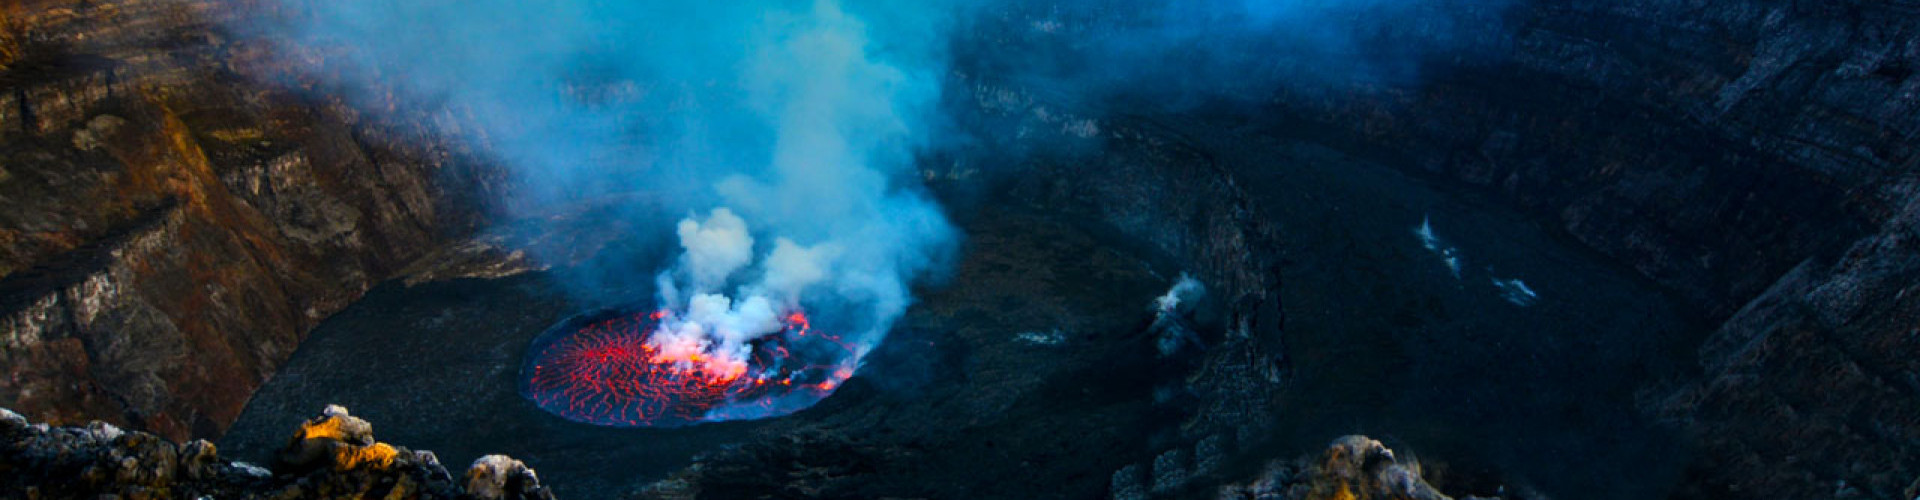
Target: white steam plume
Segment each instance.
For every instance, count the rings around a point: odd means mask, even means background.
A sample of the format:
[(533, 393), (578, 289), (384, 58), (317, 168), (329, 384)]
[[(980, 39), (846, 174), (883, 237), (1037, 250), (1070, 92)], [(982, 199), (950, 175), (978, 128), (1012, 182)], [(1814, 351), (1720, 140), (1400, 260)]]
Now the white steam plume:
[(1155, 299), (1155, 309), (1161, 314), (1169, 314), (1177, 312), (1180, 305), (1184, 302), (1195, 300), (1204, 295), (1204, 286), (1197, 280), (1187, 274), (1183, 273), (1172, 287), (1163, 295)]
[(704, 221), (689, 218), (681, 221), (676, 228), (684, 252), (678, 267), (685, 272), (694, 292), (699, 293), (716, 290), (725, 284), (729, 276), (751, 262), (754, 240), (747, 230), (745, 222), (726, 208), (714, 209)]
[[(935, 264), (953, 246), (953, 231), (936, 205), (920, 194), (897, 185), (911, 173), (911, 148), (919, 143), (921, 116), (929, 112), (937, 93), (937, 74), (898, 65), (877, 55), (868, 26), (832, 0), (820, 0), (807, 11), (772, 15), (744, 69), (743, 82), (749, 107), (773, 134), (767, 169), (732, 173), (713, 186), (727, 206), (680, 222), (679, 236), (686, 255), (660, 277), (661, 301), (670, 311), (655, 334), (656, 348), (699, 355), (718, 369), (709, 372), (725, 378), (746, 369), (754, 339), (783, 332), (783, 315), (800, 308), (835, 323), (851, 351), (841, 364), (850, 371), (877, 344), (909, 303), (909, 280)], [(692, 299), (680, 304), (679, 290), (694, 290)], [(754, 247), (754, 241), (770, 241), (770, 247)]]

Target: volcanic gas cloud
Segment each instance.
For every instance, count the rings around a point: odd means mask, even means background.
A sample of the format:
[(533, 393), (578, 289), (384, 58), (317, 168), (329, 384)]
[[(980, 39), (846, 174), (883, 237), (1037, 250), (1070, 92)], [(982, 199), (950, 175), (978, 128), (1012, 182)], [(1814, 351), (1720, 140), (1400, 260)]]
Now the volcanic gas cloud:
[[(672, 263), (651, 262), (652, 249), (624, 256), (612, 248), (581, 264), (573, 248), (530, 247), (539, 260), (578, 265), (558, 268), (552, 275), (585, 303), (636, 303), (626, 313), (556, 328), (535, 342), (522, 381), (530, 399), (556, 414), (600, 424), (659, 425), (787, 414), (813, 404), (851, 376), (910, 303), (909, 283), (951, 259), (957, 236), (938, 206), (922, 192), (913, 158), (932, 144), (946, 64), (947, 33), (963, 2), (870, 0), (604, 1), (434, 0), (285, 0), (268, 25), (341, 57), (315, 57), (315, 79), (374, 89), (362, 98), (371, 109), (390, 109), (400, 100), (444, 107), (473, 145), (511, 170), (506, 207), (528, 221), (546, 221), (583, 204), (634, 211), (633, 220), (654, 220), (660, 210), (689, 214), (671, 231), (684, 253)], [(657, 275), (653, 297), (613, 297)], [(649, 246), (653, 235), (634, 234), (632, 249)]]
[[(708, 421), (779, 416), (808, 407), (828, 395), (853, 374), (870, 344), (855, 342), (839, 334), (816, 331), (801, 304), (801, 292), (827, 278), (832, 259), (840, 254), (838, 247), (828, 244), (806, 249), (782, 238), (757, 265), (759, 280), (735, 289), (738, 301), (712, 290), (725, 286), (752, 263), (753, 240), (741, 218), (724, 208), (714, 210), (705, 221), (687, 219), (678, 226), (683, 253), (676, 268), (659, 275), (659, 310), (611, 311), (579, 317), (558, 325), (535, 341), (523, 369), (522, 393), (545, 410), (573, 420), (601, 425), (670, 427)], [(682, 287), (691, 285), (693, 294), (682, 301)]]

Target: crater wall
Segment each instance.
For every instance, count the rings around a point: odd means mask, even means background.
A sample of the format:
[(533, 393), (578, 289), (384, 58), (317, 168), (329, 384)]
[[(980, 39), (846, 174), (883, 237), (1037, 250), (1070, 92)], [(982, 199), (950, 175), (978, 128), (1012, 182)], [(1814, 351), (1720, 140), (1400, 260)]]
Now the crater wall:
[(0, 12), (0, 236), (0, 402), (39, 420), (68, 425), (95, 419), (152, 431), (174, 439), (217, 436), (236, 418), (252, 391), (272, 375), (312, 326), (415, 258), (484, 220), (499, 176), (467, 152), (437, 139), (439, 126), (460, 119), (450, 113), (400, 108), (372, 117), (336, 98), (319, 97), (292, 72), (288, 62), (310, 54), (286, 54), (268, 42), (230, 35), (217, 22), (254, 13), (248, 3), (171, 0), (57, 1), (12, 2)]

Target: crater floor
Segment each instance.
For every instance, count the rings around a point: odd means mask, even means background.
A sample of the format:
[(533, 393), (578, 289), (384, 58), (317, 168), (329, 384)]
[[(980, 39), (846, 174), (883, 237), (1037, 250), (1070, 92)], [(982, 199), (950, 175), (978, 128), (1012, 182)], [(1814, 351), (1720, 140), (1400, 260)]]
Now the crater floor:
[(1147, 260), (1115, 249), (1073, 224), (1013, 208), (994, 208), (959, 222), (967, 234), (963, 259), (947, 283), (924, 295), (854, 379), (821, 404), (785, 418), (662, 429), (607, 428), (569, 422), (540, 410), (517, 394), (517, 372), (530, 340), (553, 323), (589, 307), (561, 292), (552, 273), (380, 287), (318, 328), (280, 373), (254, 396), (245, 413), (219, 444), (238, 458), (264, 462), (287, 438), (285, 427), (329, 403), (343, 404), (377, 424), (382, 439), (433, 451), (455, 465), (491, 452), (526, 460), (562, 498), (611, 498), (685, 467), (695, 455), (739, 443), (833, 433), (863, 447), (836, 458), (853, 473), (871, 476), (859, 496), (1006, 497), (1045, 491), (1080, 498), (1102, 496), (1111, 472), (1126, 463), (1152, 457), (1147, 438), (1159, 424), (1153, 404), (1154, 350), (1144, 328), (1150, 318), (1149, 304), (1171, 281), (1148, 268)]
[[(1263, 123), (1240, 115), (1194, 112), (1168, 118), (1159, 125), (1207, 151), (1240, 181), (1285, 238), (1282, 302), (1287, 317), (1284, 333), (1294, 375), (1282, 399), (1278, 443), (1288, 451), (1311, 449), (1342, 433), (1366, 433), (1469, 475), (1494, 476), (1562, 500), (1663, 498), (1685, 465), (1684, 441), (1642, 414), (1637, 396), (1696, 368), (1693, 355), (1705, 329), (1651, 283), (1503, 204), (1449, 181), (1433, 182), (1392, 167), (1290, 136), (1285, 124)], [(1511, 302), (1494, 280), (1522, 280), (1537, 296), (1528, 306)], [(1426, 220), (1441, 248), (1454, 248), (1458, 274), (1415, 233)]]
[[(244, 453), (280, 446), (284, 424), (328, 403), (343, 403), (381, 426), (382, 437), (437, 452), (454, 464), (488, 452), (524, 458), (564, 497), (601, 498), (625, 492), (687, 466), (695, 456), (733, 444), (785, 442), (810, 465), (828, 464), (807, 474), (863, 479), (837, 482), (828, 493), (872, 497), (1102, 497), (1116, 468), (1152, 461), (1189, 411), (1154, 391), (1181, 371), (1154, 357), (1147, 305), (1181, 271), (1098, 234), (1118, 234), (1015, 203), (973, 203), (954, 210), (967, 237), (959, 266), (947, 282), (929, 289), (854, 379), (819, 406), (785, 418), (668, 429), (610, 429), (567, 422), (536, 409), (516, 393), (517, 370), (529, 340), (557, 320), (596, 305), (568, 299), (556, 283), (570, 271), (382, 287), (318, 328), (279, 375), (257, 394), (221, 446)], [(1235, 176), (1282, 235), (1284, 337), (1291, 374), (1273, 422), (1270, 458), (1321, 450), (1332, 437), (1361, 432), (1381, 438), (1457, 478), (1501, 478), (1514, 487), (1569, 499), (1652, 498), (1664, 495), (1686, 462), (1681, 440), (1642, 415), (1637, 397), (1687, 372), (1701, 330), (1658, 289), (1497, 202), (1381, 164), (1275, 134), (1277, 126), (1186, 113), (1176, 118), (1142, 119), (1140, 126), (1203, 151)], [(823, 482), (769, 468), (763, 488), (802, 488)], [(1509, 279), (1523, 281), (1535, 297), (1517, 301)], [(1466, 493), (1492, 493), (1492, 485), (1474, 483)], [(758, 457), (764, 463), (800, 462), (790, 457)], [(1426, 222), (1434, 242), (1415, 233)]]

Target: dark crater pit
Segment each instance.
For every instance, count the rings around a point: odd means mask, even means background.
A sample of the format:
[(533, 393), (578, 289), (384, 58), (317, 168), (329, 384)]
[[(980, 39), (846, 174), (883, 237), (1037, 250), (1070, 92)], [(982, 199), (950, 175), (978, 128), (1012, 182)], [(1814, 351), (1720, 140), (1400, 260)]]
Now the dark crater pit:
[[(1490, 493), (1503, 485), (1533, 488), (1559, 498), (1655, 497), (1685, 453), (1634, 410), (1635, 391), (1674, 371), (1687, 352), (1685, 320), (1651, 287), (1472, 193), (1445, 192), (1395, 169), (1193, 114), (1179, 120), (1132, 118), (1103, 121), (1098, 135), (983, 138), (979, 150), (1009, 152), (927, 158), (923, 169), (966, 237), (955, 269), (918, 290), (914, 306), (852, 378), (819, 404), (784, 417), (667, 428), (611, 428), (573, 422), (542, 410), (520, 393), (520, 366), (534, 337), (572, 316), (652, 296), (648, 280), (671, 246), (649, 231), (670, 221), (624, 221), (633, 230), (609, 237), (592, 215), (541, 228), (544, 240), (599, 238), (632, 263), (632, 277), (605, 277), (605, 292), (584, 298), (559, 284), (606, 262), (587, 261), (509, 276), (385, 284), (321, 325), (273, 380), (258, 392), (220, 446), (261, 462), (286, 439), (285, 425), (334, 402), (379, 425), (381, 439), (437, 452), (452, 464), (494, 452), (525, 460), (563, 498), (609, 498), (644, 491), (699, 491), (703, 497), (791, 496), (977, 498), (1099, 498), (1130, 484), (1205, 497), (1204, 485), (1246, 477), (1267, 460), (1313, 452), (1342, 434), (1367, 433), (1429, 457), (1435, 483), (1451, 494)], [(1206, 284), (1206, 299), (1171, 321), (1160, 321), (1152, 304), (1184, 272)], [(1424, 220), (1469, 262), (1456, 274), (1414, 233)], [(986, 129), (1015, 130), (1039, 118), (1022, 108), (976, 116)], [(1502, 279), (1525, 280), (1536, 301), (1522, 305)], [(1183, 331), (1192, 341), (1169, 353), (1156, 347)], [(1607, 484), (1645, 484), (1651, 490), (1624, 490)]]
[[(272, 450), (286, 437), (283, 422), (332, 400), (378, 423), (381, 438), (435, 450), (450, 458), (502, 452), (530, 462), (565, 497), (604, 498), (685, 467), (694, 455), (747, 441), (815, 434), (850, 440), (865, 452), (831, 457), (837, 467), (924, 467), (922, 474), (878, 474), (902, 479), (895, 484), (869, 483), (872, 493), (1001, 494), (1069, 488), (1083, 496), (1096, 495), (1126, 456), (1139, 453), (1151, 428), (1153, 350), (1140, 326), (1151, 317), (1147, 305), (1167, 285), (1142, 260), (1101, 244), (1086, 232), (1028, 213), (1006, 212), (967, 223), (971, 251), (947, 288), (927, 294), (858, 375), (825, 402), (787, 418), (710, 424), (670, 429), (619, 429), (571, 422), (543, 411), (517, 393), (519, 366), (531, 338), (582, 305), (564, 295), (545, 272), (497, 280), (466, 280), (380, 288), (321, 328), (272, 383), (256, 395), (245, 416), (224, 441), (233, 450)], [(997, 468), (1010, 477), (1036, 477), (1037, 484), (984, 484), (972, 478)], [(1038, 448), (1071, 460), (1046, 461), (1053, 474), (1027, 476)], [(928, 476), (941, 470), (952, 476), (941, 481)]]

